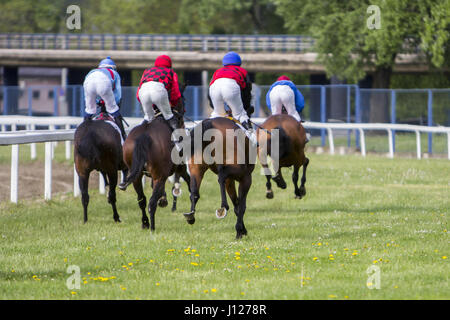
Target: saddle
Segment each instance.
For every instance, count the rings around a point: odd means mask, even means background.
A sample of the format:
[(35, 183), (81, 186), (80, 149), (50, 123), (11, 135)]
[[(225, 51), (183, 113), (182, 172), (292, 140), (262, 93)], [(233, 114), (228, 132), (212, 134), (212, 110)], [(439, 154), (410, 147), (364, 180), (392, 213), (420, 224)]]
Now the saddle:
[(105, 112), (100, 112), (100, 113), (95, 116), (94, 116), (92, 120), (96, 121), (101, 120), (106, 121), (110, 121), (115, 122), (114, 119), (109, 113)]

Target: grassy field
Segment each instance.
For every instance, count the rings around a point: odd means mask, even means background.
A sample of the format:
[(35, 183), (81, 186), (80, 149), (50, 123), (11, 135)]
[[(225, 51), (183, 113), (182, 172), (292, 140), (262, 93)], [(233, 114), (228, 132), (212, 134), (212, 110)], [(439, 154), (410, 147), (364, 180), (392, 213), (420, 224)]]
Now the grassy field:
[[(111, 209), (104, 196), (92, 190), (88, 224), (83, 225), (81, 201), (70, 194), (57, 195), (50, 203), (38, 199), (22, 201), (17, 205), (0, 202), (0, 299), (278, 299), (450, 299), (449, 241), (450, 173), (448, 160), (441, 159), (423, 160), (376, 157), (312, 155), (306, 182), (307, 194), (303, 200), (295, 200), (289, 169), (284, 169), (288, 190), (275, 189), (275, 199), (265, 199), (265, 179), (256, 168), (244, 218), (249, 235), (241, 240), (235, 241), (235, 215), (230, 213), (224, 220), (217, 220), (213, 212), (220, 203), (219, 191), (216, 176), (209, 172), (202, 184), (195, 225), (191, 226), (186, 223), (181, 213), (189, 209), (187, 189), (183, 184), (183, 195), (179, 200), (177, 213), (171, 213), (170, 207), (157, 209), (155, 233), (141, 229), (140, 216), (133, 188), (118, 192), (118, 209), (122, 219), (120, 225), (113, 222)], [(71, 274), (67, 272), (68, 266), (79, 266), (81, 282), (79, 289), (69, 289), (66, 284)], [(63, 144), (59, 144), (56, 159), (62, 158)], [(368, 270), (375, 271), (379, 278), (369, 279)], [(147, 182), (146, 193), (151, 192)], [(369, 269), (372, 265), (380, 269)]]

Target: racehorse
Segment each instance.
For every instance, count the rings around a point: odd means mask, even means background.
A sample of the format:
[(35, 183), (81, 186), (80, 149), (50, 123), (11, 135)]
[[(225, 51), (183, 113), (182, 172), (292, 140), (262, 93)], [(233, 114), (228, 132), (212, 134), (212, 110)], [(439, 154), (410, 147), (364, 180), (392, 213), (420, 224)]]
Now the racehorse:
[[(258, 151), (258, 156), (263, 167), (267, 179), (266, 186), (266, 198), (272, 199), (274, 195), (272, 190), (271, 179), (275, 181), (278, 187), (285, 190), (287, 186), (281, 172), (281, 167), (289, 167), (293, 166), (292, 180), (295, 188), (295, 195), (296, 199), (300, 199), (306, 195), (305, 182), (306, 184), (306, 171), (310, 160), (305, 155), (305, 146), (307, 142), (307, 138), (305, 129), (296, 119), (289, 115), (284, 114), (269, 116), (257, 130), (257, 134), (259, 146)], [(272, 156), (272, 134), (270, 133), (272, 129), (278, 129), (278, 155)], [(273, 179), (268, 166), (267, 155), (271, 157), (273, 163), (277, 171)], [(298, 186), (299, 168), (303, 166), (303, 171), (300, 188)]]
[(121, 133), (114, 127), (116, 126), (112, 117), (107, 114), (104, 104), (100, 103), (101, 111), (97, 119), (88, 119), (81, 123), (77, 128), (74, 135), (74, 157), (75, 167), (79, 177), (79, 184), (84, 214), (84, 224), (88, 219), (87, 208), (89, 203), (88, 184), (91, 171), (95, 170), (99, 171), (102, 175), (106, 185), (109, 185), (108, 202), (112, 205), (114, 221), (120, 222), (120, 218), (116, 206), (116, 193), (115, 189), (118, 181), (118, 170), (122, 170), (123, 175), (126, 176), (128, 170), (123, 161), (121, 138)]
[[(137, 200), (142, 213), (142, 228), (147, 229), (155, 230), (155, 216), (157, 205), (164, 206), (168, 205), (165, 196), (165, 184), (168, 177), (175, 173), (179, 174), (186, 181), (189, 187), (189, 176), (186, 171), (186, 166), (182, 164), (174, 164), (171, 157), (171, 153), (175, 143), (171, 140), (172, 132), (169, 126), (160, 113), (156, 109), (156, 117), (149, 123), (142, 123), (131, 130), (123, 146), (123, 158), (125, 163), (129, 169), (129, 173), (124, 182), (119, 185), (120, 190), (125, 190), (129, 184), (133, 183), (134, 188), (137, 194)], [(142, 184), (142, 178), (144, 174), (152, 179), (153, 192), (148, 204), (148, 209), (150, 217), (150, 224), (145, 211), (147, 206)], [(172, 109), (173, 112), (178, 121), (178, 127), (184, 127), (184, 122), (183, 118), (184, 110), (184, 98), (182, 98), (177, 106)], [(180, 87), (181, 94), (183, 93), (185, 86)]]
[[(195, 208), (200, 196), (199, 192), (202, 180), (206, 171), (210, 169), (217, 175), (221, 194), (221, 207), (215, 211), (218, 218), (224, 218), (229, 208), (226, 193), (230, 198), (234, 207), (234, 211), (237, 218), (235, 227), (236, 231), (236, 238), (239, 239), (248, 234), (243, 219), (246, 208), (246, 201), (248, 193), (252, 183), (252, 173), (254, 169), (256, 157), (256, 151), (252, 157), (250, 140), (243, 134), (243, 139), (239, 139), (239, 135), (235, 135), (236, 132), (244, 132), (242, 128), (237, 125), (235, 121), (229, 118), (220, 117), (204, 120), (190, 131), (191, 146), (191, 151), (186, 160), (190, 177), (190, 188), (191, 212), (183, 214), (189, 224), (195, 224)], [(241, 92), (244, 107), (250, 117), (254, 109), (251, 105), (251, 85)], [(209, 144), (208, 140), (215, 143), (217, 138), (222, 139), (219, 144), (222, 148), (218, 147), (212, 154), (212, 158), (205, 162), (204, 153)], [(205, 139), (205, 133), (211, 129), (215, 129), (219, 135)], [(196, 130), (201, 133), (201, 147), (195, 145), (196, 139)], [(235, 182), (239, 182), (238, 193), (236, 191)], [(243, 157), (239, 159), (240, 152)]]

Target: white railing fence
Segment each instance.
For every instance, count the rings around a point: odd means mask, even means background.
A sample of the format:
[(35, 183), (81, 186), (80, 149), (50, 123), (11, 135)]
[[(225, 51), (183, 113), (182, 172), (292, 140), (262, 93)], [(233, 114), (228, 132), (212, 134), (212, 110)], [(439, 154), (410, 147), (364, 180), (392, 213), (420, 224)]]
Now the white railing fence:
[[(16, 116), (2, 116), (0, 119), (0, 125), (2, 129), (0, 133), (0, 146), (11, 145), (11, 191), (10, 202), (17, 203), (18, 199), (19, 145), (28, 143), (31, 147), (31, 158), (36, 159), (36, 143), (45, 143), (44, 200), (50, 200), (52, 196), (52, 160), (54, 156), (54, 145), (59, 141), (64, 141), (66, 146), (65, 159), (70, 159), (72, 155), (71, 148), (71, 141), (73, 141), (75, 129), (68, 129), (72, 126), (77, 126), (83, 119), (74, 117), (38, 117)], [(330, 154), (335, 154), (334, 135), (333, 130), (355, 130), (359, 132), (360, 136), (361, 156), (366, 157), (365, 130), (382, 130), (387, 131), (389, 149), (388, 158), (394, 158), (393, 135), (393, 131), (401, 131), (414, 132), (416, 135), (416, 146), (417, 158), (421, 160), (421, 133), (442, 133), (447, 134), (447, 144), (448, 158), (450, 161), (450, 127), (435, 127), (400, 124), (356, 123), (330, 123), (304, 122), (303, 125), (306, 129), (327, 129)], [(78, 176), (74, 167), (74, 196), (78, 196), (80, 192), (78, 184)], [(127, 131), (141, 122), (142, 118), (128, 118), (126, 119), (130, 126)], [(105, 194), (105, 187), (103, 179), (99, 174), (99, 187), (100, 193)], [(256, 118), (252, 120), (257, 124), (261, 124), (266, 119), (260, 118)], [(37, 126), (47, 126), (49, 130), (34, 130)], [(19, 126), (23, 126), (29, 130), (14, 131)], [(5, 131), (6, 126), (10, 126), (13, 131)], [(190, 127), (194, 124), (187, 122), (185, 126)], [(55, 129), (62, 126), (65, 129)]]

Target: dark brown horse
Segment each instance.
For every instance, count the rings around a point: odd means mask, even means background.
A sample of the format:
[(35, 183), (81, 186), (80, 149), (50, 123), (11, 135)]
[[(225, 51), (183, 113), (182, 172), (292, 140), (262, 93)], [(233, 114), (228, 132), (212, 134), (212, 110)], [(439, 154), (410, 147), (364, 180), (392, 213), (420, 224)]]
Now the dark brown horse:
[[(305, 155), (305, 147), (307, 140), (306, 132), (303, 126), (296, 119), (289, 115), (284, 114), (274, 115), (267, 118), (257, 131), (258, 141), (259, 142), (258, 155), (266, 176), (266, 197), (270, 199), (273, 198), (271, 179), (275, 181), (278, 187), (285, 189), (287, 187), (281, 172), (281, 167), (289, 167), (293, 166), (292, 180), (295, 188), (295, 196), (298, 200), (305, 196), (306, 192), (305, 186), (306, 178), (306, 172), (309, 160)], [(271, 151), (272, 139), (276, 136), (267, 132), (273, 129), (278, 129), (277, 141), (273, 141), (278, 144), (278, 155)], [(268, 167), (267, 156), (271, 156), (273, 164), (276, 169), (276, 174), (273, 178)], [(303, 173), (300, 186), (298, 188), (299, 168), (303, 166)]]
[[(124, 177), (127, 173), (127, 168), (123, 161), (121, 139), (121, 134), (110, 124), (103, 120), (93, 120), (89, 119), (80, 124), (77, 128), (74, 135), (74, 157), (75, 167), (79, 177), (79, 184), (84, 214), (84, 223), (88, 221), (87, 208), (89, 203), (88, 184), (91, 171), (96, 170), (101, 173), (105, 181), (105, 185), (109, 185), (108, 202), (112, 205), (114, 221), (120, 222), (120, 218), (116, 206), (116, 193), (115, 189), (118, 181), (118, 170), (122, 170)], [(101, 111), (102, 119), (108, 119), (109, 117), (104, 109)], [(111, 117), (110, 121), (115, 122)]]
[[(162, 206), (167, 206), (167, 201), (165, 198), (165, 186), (167, 178), (175, 173), (179, 174), (189, 185), (189, 175), (187, 174), (185, 165), (177, 165), (172, 161), (171, 154), (174, 147), (174, 143), (171, 138), (172, 132), (168, 124), (160, 114), (149, 123), (145, 123), (137, 126), (131, 130), (123, 146), (123, 158), (125, 163), (129, 169), (129, 174), (123, 183), (119, 185), (120, 190), (125, 190), (129, 184), (133, 183), (134, 188), (137, 194), (137, 200), (142, 213), (142, 228), (155, 230), (155, 215), (158, 202)], [(153, 192), (148, 204), (148, 209), (150, 217), (150, 224), (145, 211), (147, 206), (142, 184), (142, 178), (144, 174), (152, 179)], [(183, 127), (184, 123), (183, 119), (184, 109), (183, 99), (180, 99), (180, 103), (173, 109), (174, 116), (177, 117), (179, 127)]]
[[(254, 169), (256, 157), (256, 148), (252, 154), (249, 139), (243, 133), (243, 130), (233, 121), (227, 118), (220, 117), (211, 119), (204, 120), (191, 131), (191, 152), (186, 160), (188, 167), (190, 177), (191, 205), (191, 211), (184, 214), (186, 219), (189, 224), (195, 223), (195, 210), (196, 204), (200, 198), (199, 192), (202, 180), (206, 171), (210, 169), (217, 175), (221, 193), (221, 205), (220, 209), (216, 210), (216, 216), (220, 218), (224, 217), (229, 207), (226, 194), (230, 197), (234, 207), (234, 211), (237, 217), (237, 221), (235, 226), (237, 239), (247, 234), (243, 219), (246, 209), (246, 199), (252, 182), (252, 178), (251, 174)], [(217, 138), (221, 140), (212, 154), (211, 159), (207, 160), (204, 157), (204, 151), (210, 144), (209, 140), (213, 143), (218, 142)], [(215, 129), (216, 134), (213, 139), (209, 134), (211, 129)], [(196, 129), (201, 136), (201, 141), (196, 141)], [(236, 192), (235, 184), (236, 180), (239, 184), (238, 192)], [(205, 139), (205, 133), (210, 137)], [(239, 137), (239, 133), (243, 134)]]

